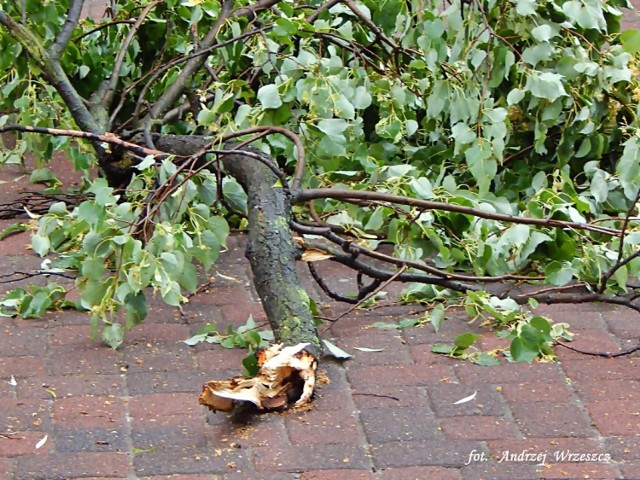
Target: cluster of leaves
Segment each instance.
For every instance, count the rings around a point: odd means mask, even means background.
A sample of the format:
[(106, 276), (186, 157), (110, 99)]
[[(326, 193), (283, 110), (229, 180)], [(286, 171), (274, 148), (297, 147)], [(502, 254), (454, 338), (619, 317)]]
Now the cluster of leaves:
[[(628, 278), (640, 275), (638, 204), (640, 188), (640, 132), (638, 120), (640, 34), (635, 30), (619, 33), (624, 0), (429, 0), (347, 0), (328, 3), (312, 0), (303, 5), (289, 0), (250, 15), (226, 16), (203, 68), (189, 80), (187, 115), (163, 113), (161, 133), (230, 133), (254, 126), (274, 125), (288, 128), (302, 137), (308, 160), (303, 186), (367, 190), (468, 208), (468, 213), (377, 202), (345, 202), (330, 198), (315, 201), (315, 209), (323, 221), (365, 246), (374, 247), (382, 240), (395, 244), (396, 257), (451, 274), (465, 270), (474, 279), (516, 274), (557, 287), (576, 281), (602, 294), (626, 293)], [(143, 288), (154, 287), (171, 306), (182, 302), (182, 291), (195, 289), (194, 260), (209, 268), (224, 243), (230, 210), (241, 212), (232, 219), (236, 226), (246, 210), (238, 184), (227, 178), (223, 187), (232, 209), (216, 204), (216, 176), (203, 170), (190, 177), (169, 160), (143, 163), (124, 195), (116, 194), (101, 180), (90, 186), (92, 198), (70, 212), (60, 204), (40, 219), (33, 246), (39, 254), (60, 253), (60, 266), (77, 271), (83, 306), (104, 322), (112, 346), (121, 341), (122, 326), (112, 314), (125, 306), (129, 326), (141, 320), (146, 312)], [(81, 20), (59, 62), (74, 86), (89, 102), (105, 130), (121, 134), (144, 126), (146, 114), (171, 87), (204, 32), (212, 28), (230, 2), (183, 0), (144, 2), (117, 1), (110, 21)], [(13, 36), (0, 28), (1, 125), (11, 123), (45, 126), (73, 126), (69, 111)], [(512, 335), (512, 358), (548, 357), (550, 342), (562, 334), (535, 317), (508, 319), (487, 298), (467, 300), (479, 305)], [(69, 2), (0, 2), (1, 10), (23, 22), (49, 48), (63, 27)], [(27, 150), (46, 160), (55, 149), (69, 148), (76, 167), (88, 173), (92, 162), (84, 146), (56, 137), (27, 136), (19, 139), (15, 150), (0, 153), (0, 163), (18, 162)], [(256, 142), (290, 173), (300, 152), (285, 136), (276, 133)], [(598, 225), (601, 231), (577, 231), (552, 225), (510, 224), (472, 212)], [(407, 292), (413, 298), (432, 299), (455, 294), (437, 286), (417, 284)], [(93, 95), (115, 74), (123, 88), (109, 98), (108, 112)], [(156, 205), (146, 205), (149, 190), (168, 181), (176, 189)], [(465, 336), (448, 353), (466, 351), (471, 344)], [(134, 38), (126, 40), (135, 18), (143, 18)], [(250, 7), (251, 1), (233, 1), (234, 12)], [(430, 316), (435, 326), (444, 310), (436, 309)], [(623, 228), (626, 234), (612, 237), (606, 230)], [(303, 218), (309, 211), (300, 205), (294, 213)], [(140, 217), (147, 219), (141, 236)]]
[(533, 314), (530, 309), (535, 309), (538, 305), (537, 301), (530, 299), (527, 305), (520, 305), (510, 298), (502, 299), (485, 292), (468, 291), (461, 303), (457, 298), (438, 298), (438, 303), (431, 304), (422, 316), (405, 318), (395, 323), (377, 322), (372, 325), (380, 329), (404, 329), (419, 326), (431, 325), (435, 331), (439, 331), (448, 311), (463, 308), (471, 323), (484, 318), (483, 325), (487, 325), (496, 330), (498, 337), (510, 340), (510, 348), (501, 348), (486, 352), (470, 349), (483, 336), (472, 332), (466, 332), (459, 335), (454, 339), (453, 344), (439, 344), (433, 346), (432, 352), (470, 361), (477, 364), (487, 366), (500, 364), (499, 356), (503, 355), (508, 361), (522, 361), (530, 363), (535, 360), (544, 361), (551, 361), (556, 359), (552, 346), (559, 340), (571, 341), (573, 337), (568, 324), (563, 322), (555, 323), (549, 318)]
[[(150, 286), (168, 305), (179, 306), (185, 299), (183, 292), (195, 292), (198, 284), (195, 260), (206, 270), (212, 266), (225, 243), (229, 228), (223, 216), (215, 215), (212, 206), (216, 199), (215, 184), (209, 171), (188, 179), (177, 173), (175, 165), (168, 160), (154, 168), (163, 183), (182, 182), (177, 193), (165, 199), (161, 204), (153, 206), (145, 203), (154, 178), (143, 173), (132, 180), (132, 190), (124, 202), (103, 179), (96, 179), (87, 190), (91, 197), (69, 212), (64, 202), (54, 202), (47, 215), (39, 216), (32, 240), (33, 250), (42, 257), (56, 252), (51, 268), (58, 272), (66, 270), (78, 272), (75, 287), (82, 293), (78, 302), (64, 301), (67, 290), (53, 282), (46, 287), (30, 287), (31, 292), (16, 290), (3, 297), (0, 303), (23, 317), (40, 317), (46, 309), (73, 306), (90, 311), (93, 335), (101, 328), (103, 339), (114, 349), (122, 343), (125, 330), (139, 324), (147, 316), (147, 302), (144, 291)], [(158, 214), (151, 229), (138, 221), (149, 208), (158, 208)], [(150, 233), (143, 245), (138, 228), (149, 228)], [(124, 308), (124, 318), (116, 314)]]
[(235, 329), (230, 324), (224, 333), (219, 332), (216, 323), (209, 323), (203, 326), (195, 335), (184, 341), (187, 345), (192, 346), (202, 343), (211, 343), (218, 344), (225, 348), (230, 349), (235, 348), (248, 349), (248, 355), (243, 359), (244, 375), (251, 377), (256, 375), (259, 371), (259, 367), (254, 353), (256, 349), (268, 347), (274, 338), (272, 330), (258, 330), (259, 327), (250, 315), (245, 324)]

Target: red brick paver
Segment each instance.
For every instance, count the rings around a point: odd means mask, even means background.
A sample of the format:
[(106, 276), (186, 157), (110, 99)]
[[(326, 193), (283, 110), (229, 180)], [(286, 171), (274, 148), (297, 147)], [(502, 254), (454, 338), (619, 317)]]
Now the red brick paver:
[[(242, 325), (250, 313), (257, 322), (265, 318), (250, 281), (251, 275), (243, 254), (244, 238), (234, 236), (211, 276), (211, 287), (193, 298), (180, 313), (151, 299), (148, 321), (131, 332), (118, 352), (90, 341), (87, 316), (77, 312), (55, 312), (39, 320), (0, 319), (0, 480), (102, 479), (197, 480), (226, 479), (305, 480), (438, 480), (621, 479), (640, 479), (640, 358), (601, 359), (584, 357), (562, 349), (559, 364), (507, 364), (490, 369), (431, 354), (431, 344), (451, 340), (458, 333), (479, 327), (467, 325), (462, 318), (449, 318), (437, 335), (431, 328), (385, 331), (370, 328), (375, 321), (394, 321), (405, 316), (408, 309), (395, 308), (353, 313), (333, 326), (325, 335), (354, 356), (343, 364), (326, 359), (320, 368), (330, 382), (320, 386), (310, 410), (245, 417), (209, 413), (196, 403), (203, 381), (239, 374), (244, 352), (204, 344), (192, 348), (181, 342), (206, 323)], [(557, 320), (570, 322), (578, 335), (575, 345), (590, 349), (613, 350), (633, 344), (640, 335), (640, 318), (624, 310), (592, 305), (540, 307)], [(28, 234), (17, 234), (0, 242), (0, 273), (38, 268), (41, 262), (28, 247)], [(324, 261), (320, 267), (340, 289), (352, 281), (351, 274)], [(0, 183), (0, 196), (11, 199), (25, 183)], [(489, 334), (480, 342), (486, 349), (500, 344)], [(13, 165), (0, 179), (10, 180), (20, 174)], [(323, 304), (328, 301), (312, 286), (310, 293)], [(638, 16), (630, 13), (627, 22), (640, 28)], [(476, 393), (471, 402), (455, 405), (455, 401)], [(330, 304), (327, 311), (340, 312), (347, 306)], [(366, 353), (353, 347), (366, 347), (383, 351)], [(11, 222), (0, 221), (0, 229)]]

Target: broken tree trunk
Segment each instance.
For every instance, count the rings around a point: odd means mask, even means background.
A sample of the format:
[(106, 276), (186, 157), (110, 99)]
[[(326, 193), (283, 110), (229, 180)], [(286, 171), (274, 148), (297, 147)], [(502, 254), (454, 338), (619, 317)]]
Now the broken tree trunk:
[[(297, 250), (293, 240), (290, 224), (290, 201), (278, 179), (266, 165), (257, 159), (238, 153), (223, 156), (223, 163), (226, 171), (236, 178), (246, 191), (248, 196), (248, 211), (249, 231), (246, 255), (250, 263), (254, 277), (254, 283), (278, 343), (293, 345), (300, 343), (309, 343), (307, 351), (317, 357), (322, 350), (316, 327), (311, 314), (308, 295), (302, 286), (296, 268)], [(261, 155), (266, 162), (273, 161), (257, 150), (251, 149), (256, 155)]]
[[(253, 379), (238, 377), (228, 381), (214, 381), (206, 383), (199, 401), (214, 410), (230, 410), (234, 405), (219, 398), (253, 402), (260, 408), (283, 408), (292, 400), (297, 406), (308, 401), (313, 390), (317, 360), (322, 352), (322, 347), (310, 308), (310, 300), (302, 285), (296, 269), (297, 251), (290, 228), (291, 212), (290, 198), (285, 187), (267, 164), (275, 166), (272, 159), (258, 150), (250, 147), (243, 147), (247, 155), (237, 151), (223, 156), (222, 160), (225, 171), (237, 179), (247, 193), (249, 231), (246, 255), (250, 263), (254, 278), (254, 283), (277, 343), (290, 348), (272, 347), (264, 357), (259, 374)], [(181, 137), (161, 136), (153, 140), (159, 149), (183, 155), (195, 154), (207, 141), (197, 137)], [(234, 147), (228, 144), (226, 149)]]

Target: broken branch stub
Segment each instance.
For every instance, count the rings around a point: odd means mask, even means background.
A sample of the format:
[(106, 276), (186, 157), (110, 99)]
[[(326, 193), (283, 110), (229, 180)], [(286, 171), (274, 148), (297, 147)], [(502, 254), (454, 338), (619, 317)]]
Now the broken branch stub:
[(260, 369), (258, 375), (252, 378), (240, 376), (227, 380), (215, 380), (205, 383), (198, 402), (214, 411), (230, 412), (237, 406), (246, 403), (251, 403), (261, 410), (276, 410), (285, 409), (292, 405), (297, 407), (307, 404), (312, 396), (315, 386), (317, 359), (306, 350), (309, 344), (301, 343), (294, 346), (284, 347), (280, 345), (275, 345), (267, 349), (257, 350), (256, 355)]

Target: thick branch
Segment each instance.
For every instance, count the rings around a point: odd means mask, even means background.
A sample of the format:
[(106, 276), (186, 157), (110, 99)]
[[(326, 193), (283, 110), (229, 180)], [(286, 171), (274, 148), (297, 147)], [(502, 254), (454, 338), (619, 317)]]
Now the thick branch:
[[(102, 127), (98, 124), (85, 105), (82, 98), (77, 92), (69, 80), (66, 74), (58, 62), (53, 60), (44, 48), (40, 39), (31, 31), (0, 10), (0, 24), (6, 27), (11, 35), (26, 49), (33, 59), (42, 70), (44, 75), (48, 81), (56, 90), (61, 97), (79, 128), (84, 131), (99, 134), (105, 133)], [(94, 148), (100, 157), (104, 150), (98, 143), (94, 143)]]
[[(233, 153), (223, 156), (224, 167), (244, 186), (248, 196), (248, 207), (249, 235), (246, 255), (250, 262), (254, 276), (254, 282), (277, 341), (289, 345), (295, 345), (299, 343), (310, 343), (308, 351), (318, 359), (322, 349), (318, 335), (310, 310), (308, 295), (302, 287), (296, 268), (297, 250), (292, 237), (289, 223), (291, 216), (289, 199), (281, 188), (273, 187), (278, 179), (267, 166), (241, 153)], [(262, 152), (250, 148), (251, 153), (265, 156)]]
[[(195, 74), (202, 66), (208, 57), (203, 55), (192, 58), (185, 65), (182, 71), (173, 83), (169, 86), (155, 103), (148, 116), (152, 119), (160, 117), (166, 113), (178, 99)], [(224, 23), (232, 14), (233, 4), (233, 0), (226, 0), (222, 3), (222, 7), (219, 16), (214, 25), (201, 42), (199, 50), (203, 50), (212, 46), (215, 42), (217, 34)]]

